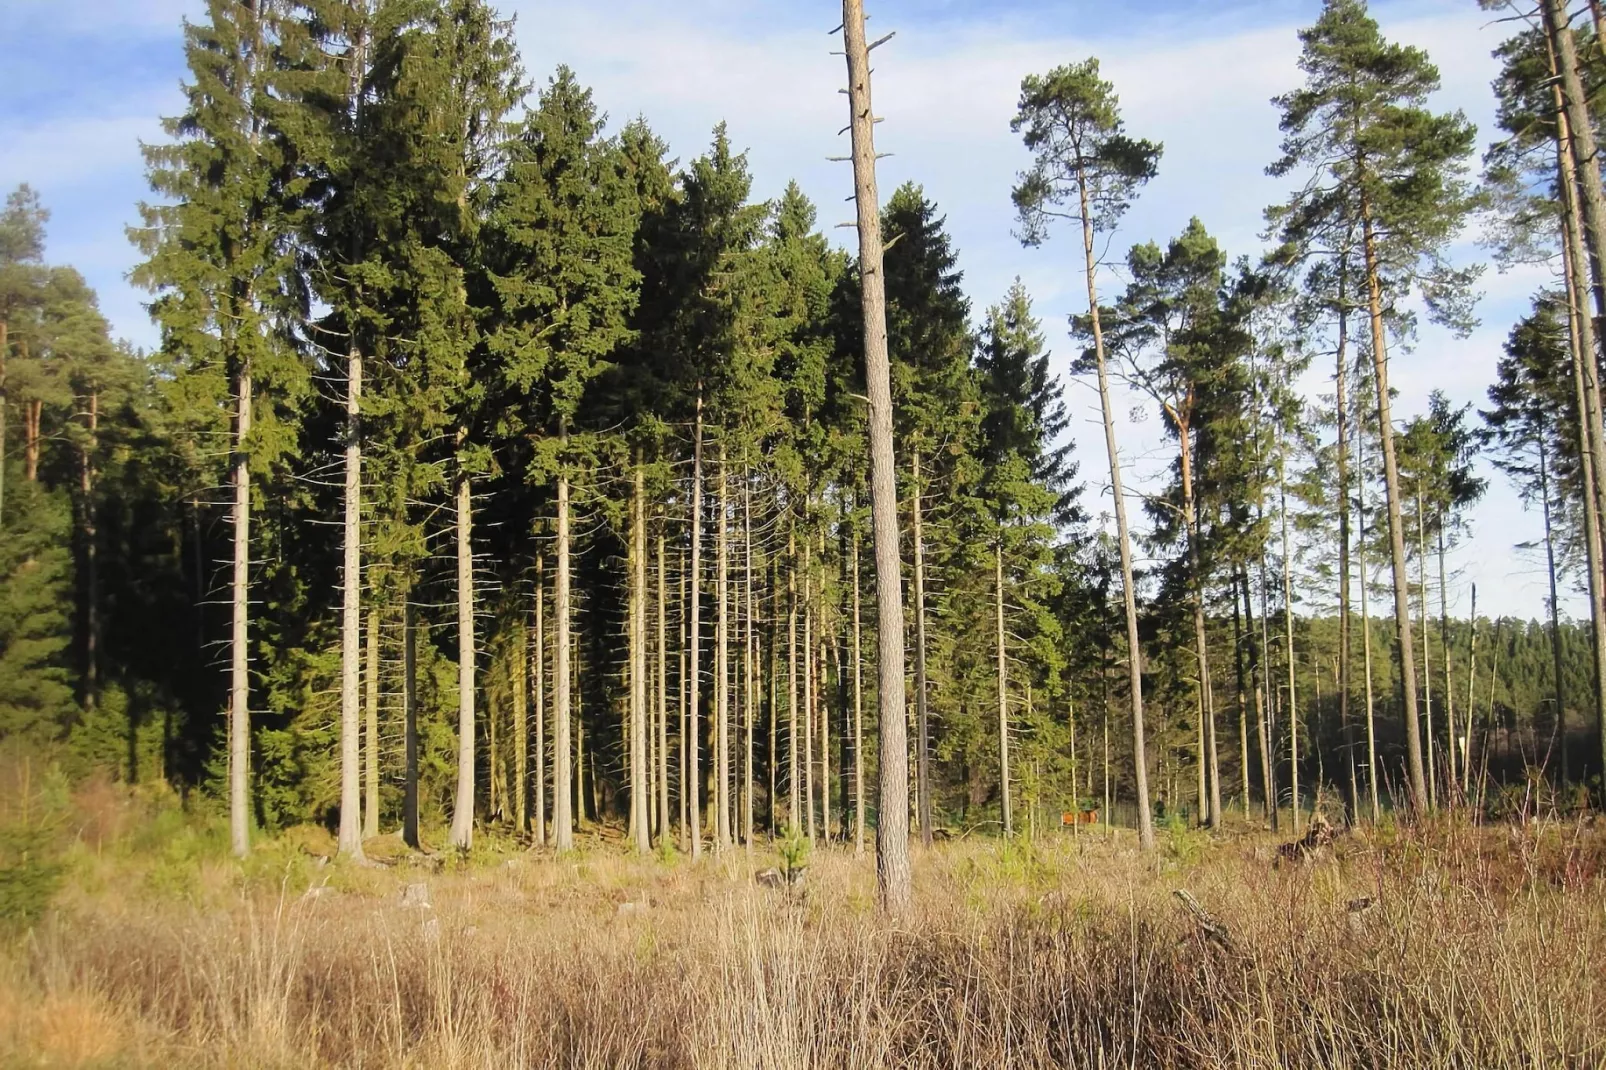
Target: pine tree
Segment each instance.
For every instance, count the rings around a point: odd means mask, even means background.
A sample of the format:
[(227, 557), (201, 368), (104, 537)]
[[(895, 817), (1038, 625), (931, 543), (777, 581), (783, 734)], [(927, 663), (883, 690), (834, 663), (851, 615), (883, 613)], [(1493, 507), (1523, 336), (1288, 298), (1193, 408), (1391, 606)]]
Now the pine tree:
[(1474, 205), (1464, 174), (1476, 131), (1460, 112), (1437, 116), (1423, 105), (1439, 84), (1439, 75), (1422, 50), (1386, 42), (1362, 0), (1327, 0), (1318, 22), (1301, 34), (1305, 86), (1277, 99), (1284, 138), (1281, 157), (1268, 169), (1277, 178), (1301, 172), (1310, 177), (1287, 203), (1267, 211), (1280, 239), (1302, 256), (1358, 230), (1368, 311), (1395, 591), (1396, 655), (1400, 670), (1412, 804), (1420, 810), (1428, 805), (1414, 670), (1404, 527), (1388, 385), (1388, 308), (1410, 291), (1419, 292), (1435, 318), (1459, 330), (1470, 329), (1469, 287), (1475, 272), (1450, 268), (1443, 252)]
[(1022, 238), (1027, 245), (1040, 244), (1053, 220), (1073, 220), (1080, 225), (1089, 311), (1088, 317), (1103, 416), (1124, 589), (1135, 780), (1141, 844), (1146, 851), (1153, 847), (1143, 709), (1142, 659), (1131, 548), (1108, 380), (1106, 354), (1096, 287), (1096, 238), (1116, 224), (1140, 186), (1156, 173), (1161, 146), (1126, 136), (1112, 85), (1101, 79), (1096, 58), (1077, 65), (1057, 68), (1045, 76), (1029, 76), (1023, 81), (1019, 109), (1011, 128), (1022, 135), (1035, 160), (1012, 193), (1023, 225)]

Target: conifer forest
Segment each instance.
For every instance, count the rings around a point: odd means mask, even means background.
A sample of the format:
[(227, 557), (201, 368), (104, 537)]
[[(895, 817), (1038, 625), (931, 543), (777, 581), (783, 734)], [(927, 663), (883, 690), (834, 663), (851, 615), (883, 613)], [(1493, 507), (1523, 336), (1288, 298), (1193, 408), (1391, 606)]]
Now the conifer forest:
[[(1591, 1067), (1606, 1055), (1606, 425), (1600, 380), (1606, 368), (1606, 29), (1598, 2), (1475, 0), (1496, 65), (1492, 130), (1442, 100), (1439, 49), (1404, 43), (1364, 0), (1301, 1), (1289, 82), (1272, 101), (1278, 151), (1232, 166), (1279, 189), (1253, 241), (1198, 216), (1170, 235), (1124, 226), (1152, 182), (1193, 167), (1122, 109), (1142, 83), (1085, 52), (1014, 74), (1016, 178), (994, 205), (1013, 254), (1064, 281), (1046, 304), (1023, 282), (979, 293), (944, 209), (919, 181), (876, 181), (900, 143), (894, 94), (919, 6), (868, 22), (863, 0), (818, 4), (818, 53), (836, 74), (835, 128), (794, 134), (830, 146), (841, 201), (757, 181), (754, 156), (722, 122), (699, 144), (672, 144), (652, 127), (653, 99), (608, 116), (579, 68), (532, 69), (517, 44), (543, 30), (482, 0), (199, 0), (182, 24), (183, 96), (142, 151), (146, 190), (126, 229), (153, 345), (122, 340), (88, 280), (51, 243), (64, 214), (30, 183), (11, 189), (0, 214), (0, 1064), (21, 1066), (804, 1067)], [(1482, 377), (1475, 401), (1407, 374), (1432, 330)], [(1530, 606), (1479, 613), (1477, 576), (1540, 575)], [(1508, 273), (1535, 282), (1525, 310), (1491, 324), (1482, 290)], [(1463, 339), (1494, 326), (1505, 340), (1481, 362)], [(1521, 505), (1480, 530), (1493, 492)]]

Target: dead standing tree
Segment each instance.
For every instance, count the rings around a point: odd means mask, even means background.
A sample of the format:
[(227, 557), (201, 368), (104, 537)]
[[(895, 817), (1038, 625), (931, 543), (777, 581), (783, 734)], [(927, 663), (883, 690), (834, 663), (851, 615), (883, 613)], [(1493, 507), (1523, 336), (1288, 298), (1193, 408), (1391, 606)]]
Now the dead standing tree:
[(904, 914), (911, 904), (911, 879), (908, 846), (909, 818), (908, 763), (904, 706), (905, 698), (902, 588), (883, 260), (876, 176), (869, 52), (892, 35), (867, 44), (863, 0), (843, 0), (843, 33), (849, 84), (850, 122), (862, 296), (872, 515), (877, 597), (879, 754), (879, 801), (877, 827), (877, 873), (882, 908), (890, 914)]

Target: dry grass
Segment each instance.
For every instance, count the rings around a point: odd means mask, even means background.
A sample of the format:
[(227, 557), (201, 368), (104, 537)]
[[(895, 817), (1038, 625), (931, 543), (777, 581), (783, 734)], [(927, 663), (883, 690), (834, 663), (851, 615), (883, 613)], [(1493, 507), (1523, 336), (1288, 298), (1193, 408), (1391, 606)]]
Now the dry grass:
[[(81, 850), (72, 886), (49, 919), (0, 956), (0, 1066), (729, 1067), (1587, 1067), (1606, 1063), (1606, 836), (1582, 825), (1477, 829), (1453, 824), (1406, 836), (1349, 837), (1334, 857), (1308, 865), (1272, 866), (1270, 844), (1250, 834), (1215, 842), (1179, 833), (1156, 858), (1095, 836), (1003, 851), (994, 843), (953, 844), (916, 858), (917, 914), (895, 927), (875, 913), (872, 860), (818, 851), (802, 896), (756, 886), (750, 874), (775, 860), (765, 849), (704, 864), (634, 860), (599, 846), (572, 858), (492, 853), (467, 870), (443, 874), (406, 861), (384, 870), (315, 866), (302, 849), (278, 845), (244, 868), (209, 856), (197, 861), (181, 895), (143, 856)], [(1186, 888), (1228, 929), (1229, 941), (1210, 940), (1173, 895)], [(427, 882), (433, 906), (404, 906), (401, 888)], [(1376, 905), (1355, 914), (1346, 905), (1363, 896)]]

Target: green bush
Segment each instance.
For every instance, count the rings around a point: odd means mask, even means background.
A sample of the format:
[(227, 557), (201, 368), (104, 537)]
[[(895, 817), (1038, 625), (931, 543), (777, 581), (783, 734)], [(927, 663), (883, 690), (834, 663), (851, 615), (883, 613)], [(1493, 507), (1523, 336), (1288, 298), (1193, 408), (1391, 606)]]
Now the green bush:
[(63, 858), (69, 801), (66, 779), (54, 765), (47, 766), (41, 774), (37, 761), (27, 755), (9, 754), (0, 756), (0, 927), (26, 927), (38, 919), (48, 908), (61, 883), (66, 868)]

